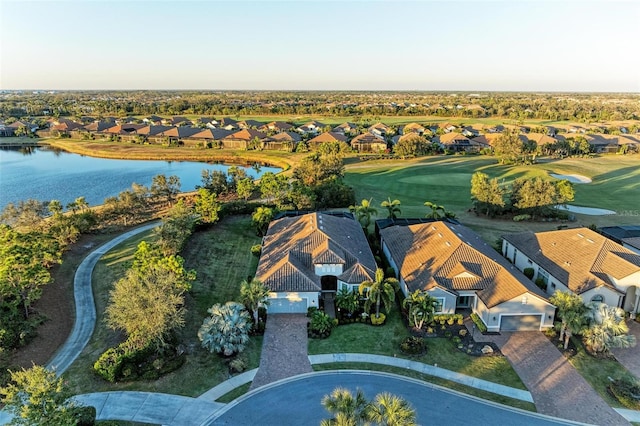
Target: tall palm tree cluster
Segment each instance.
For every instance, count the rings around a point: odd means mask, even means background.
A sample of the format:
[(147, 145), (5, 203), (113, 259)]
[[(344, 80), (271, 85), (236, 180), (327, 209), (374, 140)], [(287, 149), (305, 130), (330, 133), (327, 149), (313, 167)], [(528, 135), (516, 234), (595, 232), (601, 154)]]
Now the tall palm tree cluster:
[(564, 340), (564, 348), (567, 349), (570, 340), (573, 335), (581, 335), (584, 344), (588, 351), (595, 354), (600, 354), (608, 352), (613, 348), (626, 348), (635, 346), (636, 342), (635, 336), (627, 334), (629, 329), (625, 321), (625, 314), (622, 309), (601, 303), (592, 302), (586, 305), (582, 301), (581, 297), (573, 293), (558, 291), (551, 296), (550, 300), (557, 308), (557, 316), (560, 320), (558, 326), (560, 334), (560, 340)]
[(355, 396), (348, 390), (344, 388), (336, 388), (330, 395), (326, 395), (322, 400), (322, 404), (334, 417), (330, 419), (326, 419), (321, 422), (321, 426), (359, 426), (370, 425), (393, 426), (411, 426), (416, 425), (416, 414), (414, 409), (407, 401), (400, 397), (386, 392), (378, 394), (372, 401), (368, 401), (361, 390), (357, 391)]

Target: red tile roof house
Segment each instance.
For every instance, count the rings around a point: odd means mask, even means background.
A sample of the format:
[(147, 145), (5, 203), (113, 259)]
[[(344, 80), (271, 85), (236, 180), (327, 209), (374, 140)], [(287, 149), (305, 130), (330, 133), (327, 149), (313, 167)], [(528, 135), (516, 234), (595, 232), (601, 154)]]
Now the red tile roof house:
[(549, 232), (512, 234), (503, 236), (502, 254), (519, 269), (532, 268), (534, 272), (534, 280), (539, 279), (547, 285), (546, 293), (553, 294), (556, 290), (569, 291), (581, 296), (584, 302), (602, 302), (612, 306), (623, 308), (627, 312), (631, 312), (634, 317), (640, 308), (640, 256), (628, 249), (587, 228), (577, 228)]
[(359, 135), (352, 139), (351, 144), (352, 148), (360, 152), (369, 152), (380, 153), (386, 151), (387, 147), (387, 143), (383, 140), (370, 133), (365, 133), (360, 135)]
[(314, 150), (321, 144), (327, 142), (348, 142), (348, 137), (342, 133), (332, 132), (324, 132), (313, 138), (308, 141), (307, 142), (309, 149)]
[(248, 149), (253, 141), (257, 139), (261, 143), (267, 136), (266, 134), (257, 130), (253, 129), (244, 129), (235, 132), (227, 136), (222, 139), (222, 143), (224, 148), (238, 149)]
[(262, 148), (266, 150), (276, 150), (291, 151), (295, 150), (297, 143), (301, 140), (301, 136), (297, 133), (291, 132), (280, 132), (263, 140)]
[(408, 295), (418, 289), (428, 291), (432, 297), (438, 299), (439, 313), (453, 313), (458, 309), (470, 309), (480, 317), (490, 331), (540, 330), (552, 327), (555, 309), (541, 290), (476, 234), (462, 225), (446, 221), (432, 221), (424, 219), (405, 219), (393, 221), (377, 221), (382, 249), (390, 264), (395, 269), (403, 294)]
[(338, 289), (356, 290), (362, 282), (375, 279), (376, 263), (360, 224), (348, 213), (336, 213), (320, 212), (297, 215), (298, 211), (272, 221), (262, 244), (262, 250), (255, 277), (270, 289), (268, 313), (306, 313), (309, 307), (319, 307), (321, 298), (332, 299)]

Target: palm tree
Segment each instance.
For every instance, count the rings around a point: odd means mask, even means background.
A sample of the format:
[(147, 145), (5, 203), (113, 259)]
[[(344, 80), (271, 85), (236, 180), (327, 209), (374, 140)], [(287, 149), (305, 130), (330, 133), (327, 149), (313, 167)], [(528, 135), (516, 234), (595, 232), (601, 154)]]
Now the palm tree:
[(444, 206), (440, 205), (438, 205), (427, 200), (424, 204), (425, 206), (430, 208), (432, 210), (426, 214), (426, 218), (435, 219), (439, 219), (441, 218), (446, 214)]
[(349, 210), (353, 213), (355, 213), (356, 218), (361, 225), (366, 234), (366, 232), (371, 222), (371, 215), (377, 215), (377, 210), (371, 205), (372, 199), (367, 200), (363, 199), (360, 205), (355, 205), (349, 206)]
[(586, 312), (586, 307), (583, 302), (581, 297), (572, 292), (556, 291), (549, 299), (552, 304), (556, 306), (557, 310), (557, 316), (562, 320), (559, 339), (562, 340), (565, 335), (567, 328), (567, 324), (570, 319), (575, 321), (575, 316), (582, 315)]
[(412, 406), (404, 398), (385, 392), (383, 392), (375, 397), (374, 401), (369, 405), (368, 414), (368, 419), (380, 425), (387, 426), (412, 426), (417, 425), (416, 420), (416, 413)]
[(567, 349), (571, 336), (575, 334), (580, 334), (584, 332), (587, 321), (585, 315), (586, 311), (586, 307), (582, 305), (581, 309), (570, 311), (566, 313), (563, 320), (563, 324), (565, 324), (565, 328), (564, 349)]
[(401, 212), (400, 208), (398, 206), (402, 203), (397, 199), (396, 199), (392, 201), (389, 196), (388, 200), (384, 201), (381, 203), (381, 207), (387, 208), (388, 212), (388, 218), (390, 219), (394, 219), (398, 217)]
[(375, 317), (379, 318), (381, 304), (384, 305), (387, 314), (391, 310), (392, 304), (395, 300), (395, 292), (398, 287), (398, 281), (394, 278), (384, 278), (384, 272), (381, 268), (377, 268), (374, 282), (366, 281), (360, 284), (359, 289), (359, 293), (363, 296), (366, 292), (367, 298), (365, 305), (365, 310), (369, 312), (372, 304), (375, 303), (376, 309)]
[(408, 314), (414, 325), (417, 329), (421, 329), (425, 322), (429, 323), (433, 318), (438, 301), (426, 291), (421, 291), (419, 289), (410, 294), (411, 295), (403, 300), (403, 307), (408, 310)]
[(219, 304), (215, 304), (207, 311), (212, 315), (204, 319), (203, 323), (198, 332), (198, 336), (204, 348), (208, 349), (210, 352), (214, 352), (229, 356), (244, 350), (246, 345), (249, 340), (249, 332), (251, 328), (251, 324), (249, 315), (242, 304), (234, 302), (228, 302), (223, 305)]
[(325, 425), (356, 426), (366, 424), (369, 404), (362, 391), (358, 388), (355, 398), (349, 390), (338, 387), (332, 391), (331, 395), (325, 395), (322, 400), (322, 404), (325, 409), (335, 416), (330, 420), (323, 420), (321, 425)]
[(260, 281), (254, 278), (249, 281), (247, 280), (243, 280), (240, 286), (240, 301), (251, 311), (254, 321), (254, 325), (257, 326), (259, 320), (258, 315), (258, 309), (260, 305), (269, 305), (267, 299), (269, 295), (269, 289)]
[(588, 307), (587, 318), (590, 324), (583, 334), (583, 340), (587, 348), (596, 353), (608, 352), (611, 348), (626, 348), (635, 346), (636, 343), (635, 336), (626, 334), (629, 330), (625, 322), (625, 316), (624, 311), (620, 308), (610, 306), (603, 303), (595, 303), (591, 302)]
[(84, 196), (83, 196), (76, 198), (74, 202), (77, 208), (82, 212), (84, 212), (87, 208), (88, 210), (89, 205)]

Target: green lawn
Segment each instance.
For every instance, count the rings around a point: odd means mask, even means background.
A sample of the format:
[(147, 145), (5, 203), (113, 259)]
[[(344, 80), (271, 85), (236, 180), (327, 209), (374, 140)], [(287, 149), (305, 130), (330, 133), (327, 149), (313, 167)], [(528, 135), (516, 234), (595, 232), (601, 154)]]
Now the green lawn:
[[(423, 204), (428, 200), (445, 206), (447, 210), (453, 211), (461, 221), (476, 230), (491, 243), (504, 232), (515, 232), (527, 230), (538, 231), (555, 229), (558, 223), (526, 222), (516, 223), (512, 221), (498, 219), (490, 220), (467, 211), (473, 206), (470, 199), (470, 180), (474, 172), (481, 171), (506, 183), (520, 177), (547, 176), (551, 173), (584, 175), (593, 179), (591, 184), (575, 184), (575, 205), (606, 208), (616, 211), (618, 215), (602, 216), (577, 215), (577, 225), (587, 226), (593, 223), (599, 226), (637, 223), (640, 217), (640, 156), (619, 156), (613, 155), (594, 158), (567, 159), (554, 161), (546, 161), (530, 166), (509, 166), (499, 165), (494, 157), (478, 156), (448, 156), (426, 157), (410, 160), (385, 160), (357, 161), (351, 157), (347, 163), (345, 181), (355, 188), (357, 200), (373, 198), (373, 204), (377, 206), (389, 197), (401, 200), (402, 217), (424, 217), (427, 211)], [(384, 211), (379, 207), (379, 216), (384, 218)]]
[(406, 358), (458, 372), (463, 374), (520, 389), (527, 389), (518, 376), (504, 357), (475, 357), (459, 351), (449, 339), (441, 338), (427, 338), (428, 350), (425, 355), (418, 357), (407, 357), (398, 349), (402, 340), (410, 334), (402, 321), (396, 308), (388, 317), (386, 324), (380, 328), (358, 323), (340, 326), (333, 330), (331, 336), (327, 339), (311, 339), (308, 348), (310, 354), (337, 353), (367, 353)]
[[(187, 361), (180, 369), (155, 381), (145, 381), (111, 384), (95, 376), (90, 367), (105, 349), (118, 343), (121, 336), (105, 327), (103, 315), (112, 283), (122, 276), (129, 265), (138, 243), (144, 239), (150, 240), (151, 233), (145, 233), (129, 240), (113, 249), (103, 257), (96, 267), (93, 278), (98, 318), (95, 332), (88, 346), (66, 374), (74, 385), (76, 393), (116, 390), (133, 390), (162, 392), (195, 397), (230, 377), (227, 366), (221, 358), (202, 349), (196, 334), (209, 307), (215, 303), (221, 303), (238, 298), (240, 281), (256, 272), (257, 260), (250, 253), (250, 247), (260, 241), (250, 226), (250, 217), (229, 217), (208, 230), (195, 233), (188, 242), (182, 254), (185, 259), (185, 266), (196, 270), (199, 275), (186, 299), (187, 314), (185, 327), (179, 332), (180, 341), (188, 351)], [(262, 337), (253, 337), (243, 355), (247, 358), (250, 369), (258, 367), (262, 342)]]
[(609, 405), (616, 407), (623, 407), (612, 395), (611, 397), (606, 388), (610, 382), (609, 378), (615, 379), (632, 374), (627, 369), (614, 359), (597, 359), (588, 354), (581, 343), (578, 338), (572, 337), (573, 342), (577, 349), (577, 353), (568, 360), (573, 366), (584, 378), (600, 395)]

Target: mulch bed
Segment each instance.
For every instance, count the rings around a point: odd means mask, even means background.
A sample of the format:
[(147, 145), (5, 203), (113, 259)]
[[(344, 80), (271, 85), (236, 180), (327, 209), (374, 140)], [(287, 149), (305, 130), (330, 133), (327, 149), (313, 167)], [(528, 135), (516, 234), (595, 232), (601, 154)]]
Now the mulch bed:
[[(477, 331), (475, 334), (476, 340), (474, 338), (464, 325), (460, 325), (456, 324), (452, 325), (445, 324), (444, 328), (438, 324), (432, 327), (434, 333), (427, 333), (424, 329), (418, 330), (413, 327), (409, 327), (411, 334), (417, 337), (431, 338), (436, 337), (447, 338), (451, 340), (456, 336), (460, 337), (460, 342), (456, 344), (452, 342), (458, 350), (469, 355), (476, 356), (502, 356), (500, 349), (494, 342), (483, 342), (480, 337), (481, 333)], [(493, 352), (483, 353), (482, 349), (489, 345)], [(464, 336), (460, 335), (461, 329), (467, 332)]]

